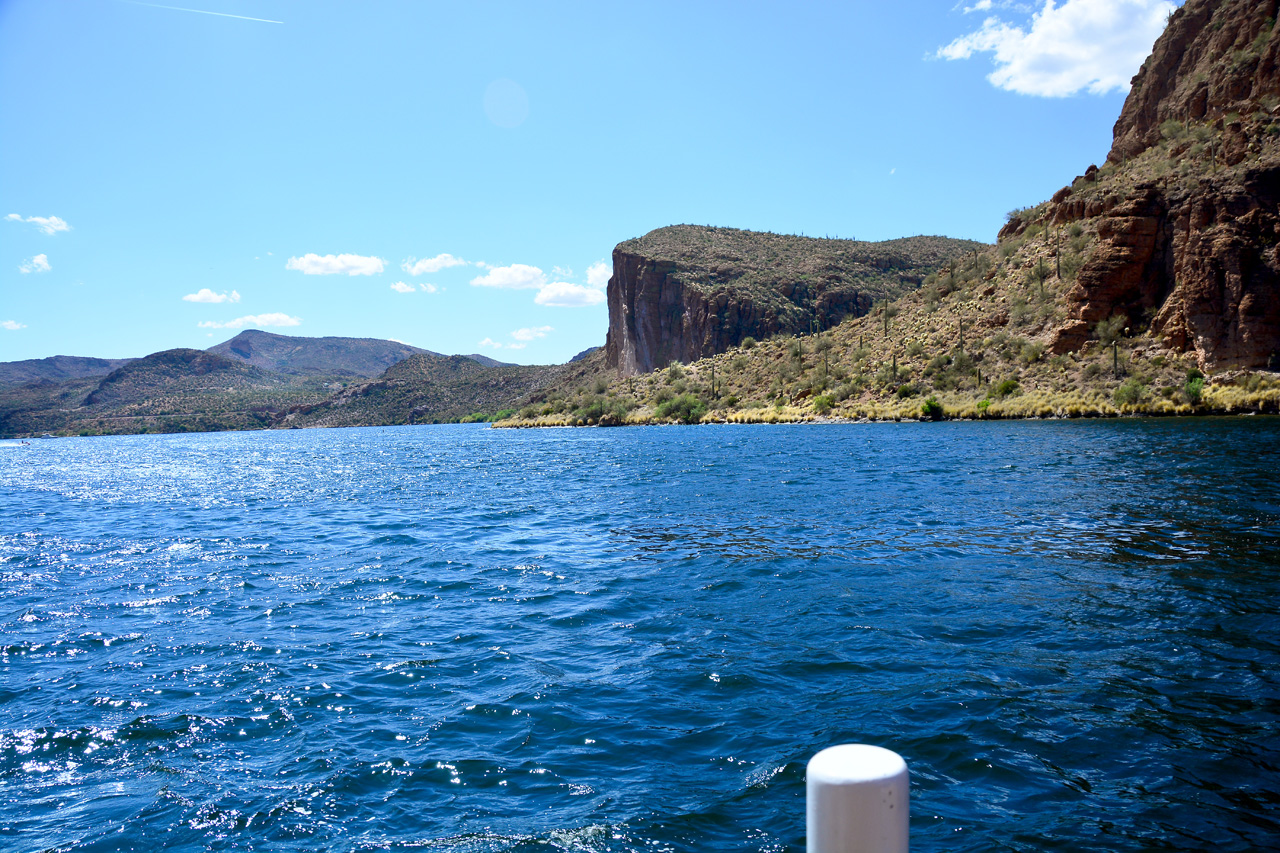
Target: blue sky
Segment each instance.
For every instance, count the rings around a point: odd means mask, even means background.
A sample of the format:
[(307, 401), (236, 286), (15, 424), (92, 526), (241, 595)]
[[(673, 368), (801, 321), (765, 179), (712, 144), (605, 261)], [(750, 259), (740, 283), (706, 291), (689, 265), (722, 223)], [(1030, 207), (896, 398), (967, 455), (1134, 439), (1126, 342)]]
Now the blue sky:
[(206, 348), (251, 327), (287, 334), (391, 338), (441, 352), (480, 352), (518, 363), (556, 363), (603, 341), (608, 321), (602, 292), (614, 244), (667, 224), (692, 223), (871, 240), (930, 233), (992, 241), (1008, 210), (1039, 202), (1105, 154), (1128, 85), (1174, 4), (1166, 0), (766, 3), (737, 2), (539, 3), (325, 2), (321, 0), (189, 0), (160, 4), (107, 0), (0, 0), (0, 362), (62, 354), (126, 358), (173, 347)]

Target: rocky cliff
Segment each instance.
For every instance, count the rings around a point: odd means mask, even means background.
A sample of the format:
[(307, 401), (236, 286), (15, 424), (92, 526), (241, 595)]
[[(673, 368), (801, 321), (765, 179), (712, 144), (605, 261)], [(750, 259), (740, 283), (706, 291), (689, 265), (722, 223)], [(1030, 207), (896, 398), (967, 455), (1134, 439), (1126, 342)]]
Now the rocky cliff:
[(1102, 170), (1093, 168), (1031, 214), (1013, 219), (1001, 233), (1007, 239), (1033, 224), (1052, 227), (1081, 222), (1098, 235), (1098, 245), (1065, 298), (1067, 318), (1051, 339), (1051, 351), (1062, 353), (1080, 349), (1101, 322), (1117, 318), (1126, 328), (1148, 330), (1178, 352), (1193, 352), (1202, 369), (1280, 368), (1280, 31), (1275, 25), (1280, 0), (1190, 0), (1175, 13), (1137, 76), (1114, 130), (1114, 145)]
[(720, 228), (683, 225), (664, 228), (618, 245), (613, 252), (613, 272), (607, 291), (610, 322), (606, 345), (607, 365), (626, 377), (677, 361), (686, 362), (724, 351), (750, 337), (761, 339), (780, 333), (791, 334), (828, 329), (847, 317), (865, 315), (875, 301), (895, 298), (918, 287), (928, 274), (954, 259), (986, 247), (982, 243), (938, 237), (914, 237), (876, 243), (802, 237)]

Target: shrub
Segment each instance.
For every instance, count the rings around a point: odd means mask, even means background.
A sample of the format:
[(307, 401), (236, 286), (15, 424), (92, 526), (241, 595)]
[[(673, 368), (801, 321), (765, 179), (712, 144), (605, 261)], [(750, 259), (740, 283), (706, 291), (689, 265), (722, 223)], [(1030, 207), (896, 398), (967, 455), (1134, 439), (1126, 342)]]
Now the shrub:
[(1020, 388), (1018, 381), (1012, 378), (1008, 378), (999, 383), (994, 390), (997, 398), (1002, 399), (1006, 397), (1015, 395), (1019, 392)]
[(669, 384), (673, 383), (684, 376), (684, 370), (679, 361), (673, 361), (666, 370), (666, 380)]
[(677, 420), (687, 424), (698, 422), (707, 410), (706, 404), (692, 394), (682, 394), (659, 404), (656, 409), (656, 413), (659, 418)]
[[(1198, 405), (1201, 401), (1205, 385), (1205, 381), (1202, 376), (1196, 376), (1194, 377), (1189, 377), (1184, 387), (1184, 392), (1189, 402), (1193, 405)], [(1198, 371), (1191, 371), (1197, 374)]]
[(1172, 140), (1180, 139), (1185, 133), (1185, 128), (1182, 122), (1175, 119), (1169, 119), (1162, 123), (1160, 127), (1161, 136), (1165, 139)]
[(914, 396), (918, 393), (918, 388), (914, 385), (910, 383), (904, 383), (897, 388), (896, 395), (899, 399), (905, 399), (909, 397)]
[(813, 403), (814, 411), (818, 414), (822, 415), (831, 411), (835, 404), (833, 396), (829, 394), (823, 394), (814, 398)]
[(1019, 360), (1028, 365), (1037, 362), (1042, 358), (1045, 351), (1045, 346), (1039, 342), (1027, 342), (1021, 349), (1019, 356)]
[(1114, 401), (1117, 406), (1132, 406), (1138, 404), (1144, 395), (1144, 386), (1138, 380), (1130, 378), (1117, 388), (1113, 396)]
[(921, 409), (923, 416), (931, 420), (940, 420), (943, 416), (943, 408), (935, 396), (930, 396), (922, 404)]
[(741, 341), (741, 347), (745, 350), (749, 350), (755, 347), (757, 343), (755, 337), (747, 336)]
[(1116, 315), (1106, 320), (1101, 321), (1094, 327), (1095, 334), (1100, 342), (1108, 347), (1119, 340), (1127, 323), (1127, 318), (1123, 315)]

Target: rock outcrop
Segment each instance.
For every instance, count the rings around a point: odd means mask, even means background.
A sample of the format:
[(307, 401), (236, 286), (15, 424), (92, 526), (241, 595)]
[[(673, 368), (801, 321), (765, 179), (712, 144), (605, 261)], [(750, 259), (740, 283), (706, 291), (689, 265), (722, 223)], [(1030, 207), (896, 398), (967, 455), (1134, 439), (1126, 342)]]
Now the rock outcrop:
[[(1096, 168), (1054, 196), (1035, 220), (1050, 227), (1085, 220), (1096, 230), (1098, 244), (1067, 296), (1067, 320), (1056, 331), (1049, 347), (1059, 353), (1082, 347), (1099, 322), (1119, 315), (1132, 328), (1147, 328), (1175, 350), (1194, 353), (1203, 369), (1280, 368), (1280, 118), (1280, 29), (1274, 24), (1280, 0), (1190, 0), (1175, 13), (1134, 82), (1114, 131), (1114, 143), (1101, 179)], [(1001, 234), (1013, 237), (1029, 223), (1014, 219)]]
[(792, 334), (829, 328), (849, 316), (862, 316), (880, 299), (893, 299), (918, 287), (927, 275), (957, 257), (985, 248), (987, 244), (937, 237), (915, 237), (877, 243), (801, 237), (729, 229), (683, 225), (659, 229), (637, 239), (618, 244), (613, 253), (613, 275), (608, 284), (609, 329), (606, 343), (607, 365), (626, 377), (677, 361), (688, 362), (729, 349), (749, 337), (763, 339), (779, 333)]
[(1189, 0), (1171, 16), (1167, 27), (1131, 84), (1131, 90), (1113, 130), (1113, 147), (1108, 159), (1117, 163), (1135, 157), (1162, 140), (1161, 126), (1165, 121), (1200, 122), (1232, 112), (1247, 113), (1270, 97), (1280, 96), (1280, 49), (1275, 30), (1280, 0)]

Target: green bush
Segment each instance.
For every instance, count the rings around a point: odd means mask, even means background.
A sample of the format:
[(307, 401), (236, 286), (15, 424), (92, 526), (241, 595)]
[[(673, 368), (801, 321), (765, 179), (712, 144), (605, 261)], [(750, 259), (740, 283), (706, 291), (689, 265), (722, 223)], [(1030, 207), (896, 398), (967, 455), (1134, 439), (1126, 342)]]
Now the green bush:
[(747, 336), (741, 341), (741, 347), (745, 350), (749, 350), (755, 347), (757, 343), (755, 337)]
[(1020, 386), (1017, 380), (1012, 378), (1008, 378), (999, 383), (994, 390), (997, 398), (1002, 399), (1006, 397), (1015, 395), (1020, 391)]
[(835, 404), (834, 396), (828, 394), (823, 394), (814, 398), (813, 402), (813, 406), (816, 413), (822, 415), (826, 414), (831, 411)]
[(1122, 315), (1116, 315), (1106, 320), (1100, 321), (1095, 327), (1095, 333), (1099, 341), (1105, 346), (1109, 346), (1119, 340), (1127, 323), (1127, 318)]
[(656, 409), (656, 415), (663, 419), (672, 419), (687, 423), (697, 423), (707, 411), (705, 403), (695, 396), (686, 393), (660, 403)]
[(1114, 393), (1113, 398), (1116, 406), (1132, 406), (1138, 404), (1144, 396), (1144, 386), (1137, 379), (1129, 378)]
[(1037, 362), (1043, 357), (1045, 350), (1045, 346), (1039, 342), (1028, 342), (1022, 348), (1019, 354), (1019, 359), (1025, 364), (1031, 364)]
[(942, 419), (944, 412), (942, 406), (934, 396), (930, 396), (922, 403), (921, 410), (923, 416), (931, 420), (938, 420)]
[[(1190, 376), (1184, 386), (1184, 393), (1191, 404), (1198, 405), (1201, 401), (1205, 386), (1205, 379), (1201, 376)], [(1198, 371), (1190, 371), (1193, 373), (1198, 373)]]

